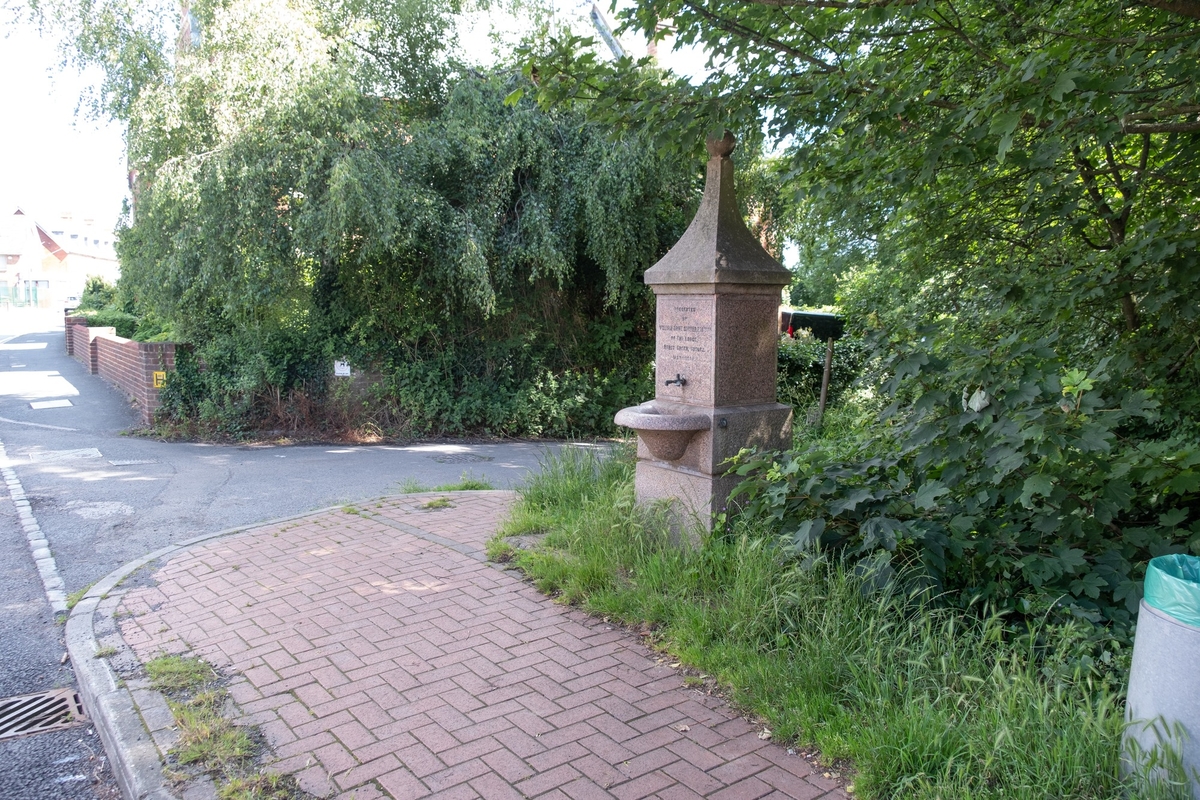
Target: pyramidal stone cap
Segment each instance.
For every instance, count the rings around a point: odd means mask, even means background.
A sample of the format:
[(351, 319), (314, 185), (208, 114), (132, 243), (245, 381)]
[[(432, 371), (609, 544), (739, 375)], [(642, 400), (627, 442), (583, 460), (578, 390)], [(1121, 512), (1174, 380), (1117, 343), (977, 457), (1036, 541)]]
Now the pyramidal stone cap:
[(707, 164), (705, 189), (699, 209), (684, 234), (665, 256), (645, 272), (644, 281), (647, 285), (696, 284), (743, 284), (784, 286), (791, 282), (791, 273), (766, 251), (746, 226), (738, 209), (734, 180), (734, 167), (730, 157), (736, 143), (732, 132), (726, 131), (723, 138), (708, 137), (706, 144), (710, 157)]

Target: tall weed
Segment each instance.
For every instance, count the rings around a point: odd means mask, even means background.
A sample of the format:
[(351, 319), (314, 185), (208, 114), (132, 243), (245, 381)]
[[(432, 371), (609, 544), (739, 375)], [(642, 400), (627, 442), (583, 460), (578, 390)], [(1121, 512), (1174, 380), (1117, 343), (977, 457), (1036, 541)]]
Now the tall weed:
[(1045, 624), (1014, 631), (1004, 617), (946, 603), (916, 581), (827, 558), (800, 561), (781, 552), (768, 532), (742, 523), (691, 548), (674, 545), (664, 518), (634, 504), (631, 452), (625, 448), (606, 460), (589, 451), (565, 449), (528, 482), (503, 534), (546, 533), (540, 547), (518, 553), (517, 562), (543, 590), (595, 613), (655, 629), (656, 642), (684, 662), (717, 678), (735, 702), (764, 718), (777, 739), (817, 745), (826, 760), (848, 759), (854, 766), (856, 795), (881, 798), (1114, 798), (1139, 795), (1119, 774), (1123, 703), (1110, 678), (1084, 656), (1091, 650), (1089, 623)]

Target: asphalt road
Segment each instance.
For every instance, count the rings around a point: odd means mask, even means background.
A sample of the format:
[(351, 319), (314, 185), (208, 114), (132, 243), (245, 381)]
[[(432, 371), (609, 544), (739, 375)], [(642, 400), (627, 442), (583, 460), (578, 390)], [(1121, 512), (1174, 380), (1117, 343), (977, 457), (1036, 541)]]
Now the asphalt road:
[[(121, 565), (163, 546), (199, 535), (330, 506), (352, 503), (421, 486), (430, 488), (457, 481), (465, 473), (488, 479), (497, 489), (513, 486), (537, 465), (547, 446), (534, 443), (463, 444), (439, 443), (406, 446), (230, 446), (161, 442), (125, 433), (137, 425), (137, 416), (123, 395), (66, 354), (60, 315), (7, 309), (0, 312), (0, 443), (53, 557), (67, 594), (86, 588)], [(0, 698), (74, 685), (74, 674), (64, 658), (63, 630), (54, 615), (14, 502), (0, 486)], [(0, 798), (109, 798), (117, 796), (94, 732), (86, 725), (62, 731), (0, 740)]]
[[(0, 499), (0, 697), (14, 697), (74, 685), (74, 674), (69, 664), (64, 664), (63, 627), (56, 623), (12, 503)], [(75, 798), (114, 800), (120, 796), (97, 735), (92, 726), (83, 726), (0, 741), (0, 798), (16, 800)]]

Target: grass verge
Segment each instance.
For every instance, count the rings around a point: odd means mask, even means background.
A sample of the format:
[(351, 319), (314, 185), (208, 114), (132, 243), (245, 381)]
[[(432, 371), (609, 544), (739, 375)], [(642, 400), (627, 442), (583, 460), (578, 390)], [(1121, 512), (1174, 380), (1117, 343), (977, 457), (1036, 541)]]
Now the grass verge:
[(295, 779), (290, 776), (284, 776), (276, 774), (259, 774), (250, 776), (234, 778), (222, 786), (217, 793), (220, 800), (292, 800), (302, 795), (296, 785)]
[(460, 475), (460, 479), (455, 482), (430, 487), (415, 478), (406, 478), (397, 484), (398, 491), (403, 494), (428, 492), (479, 491), (494, 490), (494, 486), (486, 476), (477, 476), (466, 470)]
[(67, 595), (66, 602), (67, 611), (70, 612), (83, 598), (95, 583), (93, 583)]
[(412, 477), (408, 477), (397, 483), (397, 491), (402, 494), (421, 493), (429, 491), (429, 487), (422, 482)]
[(162, 656), (146, 663), (145, 668), (153, 688), (164, 693), (180, 690), (188, 690), (200, 688), (207, 682), (216, 678), (215, 672), (200, 659), (177, 656)]
[(223, 690), (200, 691), (185, 701), (168, 701), (181, 736), (173, 752), (179, 763), (185, 765), (198, 765), (207, 771), (224, 774), (231, 773), (252, 757), (255, 751), (254, 743), (246, 732), (234, 726), (222, 713), (226, 698)]
[(249, 728), (234, 725), (225, 715), (228, 697), (219, 675), (203, 661), (195, 657), (163, 656), (147, 662), (145, 668), (152, 687), (165, 695), (179, 732), (179, 740), (170, 753), (176, 765), (209, 773), (216, 779), (220, 800), (297, 800), (308, 797), (291, 777), (254, 771), (254, 762), (260, 750)]
[(462, 473), (459, 480), (457, 482), (440, 485), (433, 488), (433, 491), (443, 492), (462, 491), (484, 491), (491, 490), (495, 488), (491, 482), (484, 476), (476, 476), (468, 471)]
[(826, 762), (846, 759), (854, 766), (856, 795), (871, 798), (1062, 798), (1187, 797), (1178, 787), (1136, 788), (1122, 778), (1118, 767), (1124, 702), (1097, 673), (1079, 668), (1089, 635), (1085, 626), (1048, 628), (1014, 638), (998, 617), (967, 615), (937, 604), (926, 592), (902, 590), (902, 583), (822, 558), (802, 563), (781, 556), (768, 532), (734, 524), (733, 533), (709, 537), (696, 547), (675, 547), (662, 521), (634, 505), (631, 452), (602, 461), (587, 453), (566, 449), (529, 480), (499, 536), (545, 535), (536, 549), (514, 549), (494, 540), (488, 551), (513, 560), (542, 591), (627, 624), (652, 627), (656, 644), (685, 664), (715, 677), (733, 702), (766, 720), (776, 739), (819, 748)]

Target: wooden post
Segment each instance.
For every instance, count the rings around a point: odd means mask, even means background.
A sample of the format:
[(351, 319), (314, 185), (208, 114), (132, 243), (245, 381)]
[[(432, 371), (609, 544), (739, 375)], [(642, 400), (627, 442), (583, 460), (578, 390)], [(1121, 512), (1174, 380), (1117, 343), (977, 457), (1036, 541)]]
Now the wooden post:
[(828, 387), (830, 381), (834, 343), (835, 339), (831, 337), (827, 343), (827, 349), (820, 395), (819, 406), (816, 424), (818, 427), (821, 425), (824, 411), (826, 407)]

